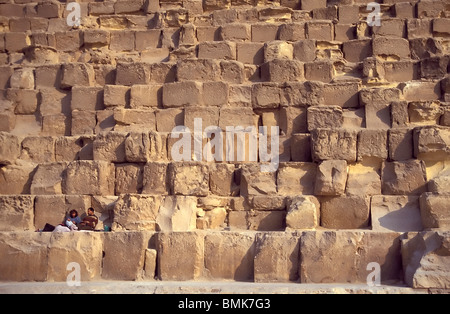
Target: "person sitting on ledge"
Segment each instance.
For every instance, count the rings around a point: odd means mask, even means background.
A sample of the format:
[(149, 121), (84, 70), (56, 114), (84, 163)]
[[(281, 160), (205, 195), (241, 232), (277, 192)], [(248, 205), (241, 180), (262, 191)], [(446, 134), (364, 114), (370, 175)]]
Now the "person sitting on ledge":
[(99, 218), (95, 215), (95, 211), (92, 207), (88, 209), (88, 214), (78, 226), (79, 230), (84, 230), (91, 231), (95, 230), (96, 227), (98, 223)]
[(81, 222), (81, 218), (78, 216), (78, 212), (75, 210), (71, 210), (68, 217), (67, 217), (65, 221), (65, 225), (71, 230), (73, 231), (78, 230), (78, 226)]

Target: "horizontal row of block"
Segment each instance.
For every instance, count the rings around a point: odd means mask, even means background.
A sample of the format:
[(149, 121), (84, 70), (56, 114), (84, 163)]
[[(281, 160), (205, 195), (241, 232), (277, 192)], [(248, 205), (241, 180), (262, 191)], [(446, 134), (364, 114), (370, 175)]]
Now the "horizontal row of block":
[[(228, 280), (266, 282), (335, 283), (365, 283), (373, 268), (369, 267), (375, 263), (382, 265), (380, 277), (382, 283), (404, 281), (413, 288), (449, 288), (449, 271), (445, 261), (448, 257), (444, 246), (449, 237), (448, 232), (430, 232), (401, 234), (397, 233), (358, 231), (308, 231), (299, 233), (288, 232), (284, 233), (216, 232), (211, 233), (193, 232), (156, 233), (152, 232), (84, 233), (53, 234), (47, 233), (0, 233), (0, 253), (5, 257), (0, 262), (0, 281), (65, 281), (72, 268), (68, 268), (68, 261), (79, 263), (81, 282), (103, 279), (132, 281), (139, 280), (185, 281), (190, 280)], [(437, 261), (426, 266), (413, 267), (417, 261), (431, 260)]]
[(94, 208), (99, 219), (97, 230), (103, 230), (106, 225), (114, 231), (173, 231), (180, 232), (204, 229), (270, 231), (299, 230), (309, 230), (318, 228), (335, 229), (370, 229), (375, 231), (396, 232), (417, 232), (427, 229), (440, 229), (447, 230), (450, 226), (450, 214), (447, 209), (450, 194), (424, 193), (420, 196), (388, 196), (384, 195), (364, 196), (357, 195), (347, 196), (274, 196), (260, 195), (247, 198), (210, 196), (204, 197), (133, 194), (122, 194), (118, 196), (54, 195), (18, 195), (0, 196), (0, 202), (2, 206), (0, 231), (23, 231), (42, 230), (47, 223), (56, 226), (64, 222), (68, 212), (75, 209), (83, 220), (88, 207)]
[[(170, 3), (158, 3), (158, 1), (130, 0), (126, 1), (107, 1), (100, 3), (93, 2), (89, 3), (83, 2), (79, 4), (82, 18), (92, 17), (93, 18), (106, 15), (133, 15), (172, 14), (176, 13), (186, 19), (191, 20), (198, 16), (208, 19), (208, 14), (215, 15), (220, 14), (226, 9), (232, 14), (236, 14), (240, 11), (244, 11), (246, 15), (256, 20), (264, 21), (294, 19), (298, 16), (306, 16), (310, 18), (337, 20), (344, 22), (356, 22), (361, 18), (366, 18), (371, 11), (367, 6), (367, 2), (359, 3), (347, 2), (343, 4), (331, 3), (328, 7), (326, 0), (315, 1), (309, 0), (304, 0), (302, 5), (300, 0), (284, 0), (280, 2), (254, 1), (245, 1), (235, 4), (230, 1), (216, 1), (212, 0), (204, 1), (199, 0), (168, 2)], [(14, 4), (8, 3), (0, 4), (0, 12), (2, 16), (18, 18), (32, 18), (51, 19), (66, 18), (70, 12), (64, 3), (52, 2), (45, 2), (41, 3), (25, 3)], [(381, 6), (382, 17), (416, 17), (420, 18), (433, 17), (441, 17), (448, 11), (443, 1), (428, 1), (412, 2), (402, 1), (402, 3), (387, 3)], [(247, 7), (240, 7), (243, 3)]]

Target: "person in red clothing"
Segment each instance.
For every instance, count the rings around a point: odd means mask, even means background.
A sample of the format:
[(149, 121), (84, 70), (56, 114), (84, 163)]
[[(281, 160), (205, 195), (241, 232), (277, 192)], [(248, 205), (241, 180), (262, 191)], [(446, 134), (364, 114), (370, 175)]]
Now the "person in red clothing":
[(96, 227), (98, 223), (99, 218), (95, 215), (95, 211), (93, 208), (89, 208), (88, 210), (88, 214), (79, 225), (79, 230), (95, 230)]

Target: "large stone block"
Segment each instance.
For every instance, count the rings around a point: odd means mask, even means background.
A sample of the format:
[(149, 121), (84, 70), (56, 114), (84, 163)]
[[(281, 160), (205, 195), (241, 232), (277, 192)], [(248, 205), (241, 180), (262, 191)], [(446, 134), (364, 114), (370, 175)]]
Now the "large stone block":
[(11, 134), (4, 132), (0, 132), (0, 165), (8, 165), (14, 163), (17, 158), (19, 157), (20, 151), (19, 141), (17, 137)]
[(170, 180), (173, 184), (172, 188), (173, 194), (177, 195), (194, 196), (204, 196), (208, 195), (209, 191), (209, 166), (198, 162), (180, 162), (178, 163), (172, 163), (169, 170)]
[[(5, 281), (15, 281), (19, 282), (32, 281), (38, 281), (42, 282), (47, 280), (47, 274), (48, 260), (47, 258), (48, 244), (52, 235), (51, 233), (8, 232), (0, 233), (0, 253), (2, 257), (0, 260), (0, 280)], [(68, 273), (64, 269), (64, 274)]]
[(127, 164), (116, 164), (115, 189), (115, 195), (125, 194), (129, 193), (130, 194), (137, 194), (142, 191), (143, 179), (142, 167), (138, 164), (132, 164), (127, 163)]
[(385, 232), (386, 231), (402, 232), (417, 231), (422, 231), (423, 229), (422, 223), (420, 215), (419, 200), (418, 196), (373, 196), (371, 203), (371, 212), (372, 230)]
[(165, 84), (163, 88), (163, 106), (166, 108), (175, 108), (187, 106), (194, 106), (202, 104), (202, 86), (200, 83), (192, 81), (183, 81), (185, 82), (180, 82)]
[[(296, 233), (261, 233), (256, 235), (256, 242), (254, 266), (254, 278), (255, 282), (282, 282), (297, 281), (299, 278), (298, 272), (299, 256), (299, 245), (300, 235)], [(277, 255), (273, 253), (277, 251)]]
[(30, 189), (33, 176), (36, 168), (36, 164), (25, 162), (19, 161), (16, 163), (8, 166), (0, 167), (0, 195), (28, 194), (30, 194)]
[(153, 162), (149, 162), (144, 166), (143, 175), (143, 183), (142, 194), (155, 195), (168, 195), (170, 188), (168, 180), (168, 163)]
[(145, 256), (149, 243), (149, 241), (154, 234), (151, 232), (118, 232), (116, 233), (107, 233), (104, 237), (104, 248), (103, 246), (104, 256), (102, 262), (102, 279), (113, 280), (118, 280), (135, 281), (143, 278), (144, 274), (144, 268)]
[(113, 230), (141, 231), (155, 231), (156, 221), (160, 208), (162, 200), (163, 201), (161, 196), (140, 195), (134, 194), (125, 194), (120, 196), (114, 207), (114, 215)]
[(55, 138), (51, 137), (30, 136), (23, 139), (22, 143), (22, 147), (20, 159), (38, 163), (53, 162), (55, 159)]
[(276, 177), (276, 173), (272, 172), (262, 172), (259, 164), (246, 164), (242, 166), (241, 181), (241, 195), (245, 196), (260, 195), (275, 195), (277, 192)]
[(242, 233), (229, 232), (225, 233), (210, 233), (205, 236), (204, 251), (205, 260), (204, 261), (205, 271), (210, 279), (223, 280), (250, 281), (254, 279), (255, 236), (253, 233)]
[(435, 228), (448, 229), (450, 226), (450, 214), (448, 210), (448, 201), (450, 201), (450, 195), (442, 195), (430, 193), (423, 193), (420, 198), (420, 210), (423, 224), (424, 228)]
[(63, 188), (66, 194), (73, 195), (114, 195), (115, 168), (111, 163), (103, 161), (77, 161), (69, 163), (67, 168), (66, 179)]
[(372, 269), (366, 270), (369, 263), (375, 262), (381, 265), (381, 282), (387, 282), (400, 279), (402, 266), (400, 250), (400, 241), (398, 233), (355, 231), (309, 231), (303, 233), (300, 242), (300, 260), (299, 267), (300, 279), (302, 283), (367, 283), (367, 278)]
[(179, 232), (192, 231), (196, 229), (197, 207), (197, 200), (195, 197), (187, 196), (166, 196), (161, 203), (156, 221), (158, 231), (167, 232)]
[(363, 196), (358, 196), (327, 197), (322, 199), (321, 208), (321, 226), (326, 228), (335, 229), (355, 229), (366, 228), (369, 226), (370, 214), (370, 197)]
[(33, 230), (34, 210), (34, 196), (17, 195), (13, 196), (0, 196), (0, 206), (1, 210), (0, 215), (0, 231), (26, 231)]
[(343, 160), (328, 160), (320, 163), (317, 169), (317, 177), (316, 177), (314, 194), (316, 195), (331, 196), (344, 195), (347, 181), (348, 171), (347, 166), (347, 162)]
[(339, 106), (314, 106), (308, 108), (307, 114), (308, 124), (308, 130), (311, 131), (315, 129), (322, 128), (342, 128), (344, 120), (343, 117), (343, 109)]
[(357, 159), (357, 131), (353, 130), (335, 129), (316, 129), (311, 132), (312, 150), (313, 161), (330, 160), (345, 160), (349, 162), (355, 162)]
[(402, 253), (404, 276), (405, 283), (414, 288), (424, 288), (449, 289), (450, 285), (450, 254), (449, 247), (450, 233), (447, 231), (428, 231), (430, 232), (412, 233), (408, 233), (405, 239), (402, 240)]
[(74, 86), (93, 86), (95, 78), (95, 73), (92, 65), (85, 63), (66, 63), (68, 64), (63, 64), (62, 69), (62, 77), (61, 86), (62, 88), (69, 89)]
[(388, 157), (388, 138), (387, 131), (383, 130), (363, 130), (359, 132), (358, 139), (358, 161), (362, 161), (367, 158), (374, 158), (382, 160), (386, 160)]
[(69, 233), (57, 233), (53, 234), (48, 245), (48, 258), (47, 281), (54, 281), (65, 282), (73, 268), (67, 269), (70, 263), (78, 263), (80, 266), (80, 280), (83, 281), (99, 280), (102, 272), (102, 257), (103, 245), (102, 236), (97, 233), (71, 232)]
[(358, 163), (349, 165), (348, 170), (348, 175), (346, 187), (346, 194), (354, 196), (363, 195), (368, 195), (368, 196), (381, 194), (381, 180), (379, 170), (380, 166), (377, 162), (375, 165), (366, 165), (362, 163)]
[(384, 195), (419, 195), (427, 191), (427, 187), (426, 184), (427, 180), (425, 166), (425, 162), (418, 160), (408, 160), (410, 161), (388, 162), (384, 162), (382, 169), (382, 190)]
[(156, 132), (150, 131), (152, 132), (133, 132), (128, 135), (125, 140), (125, 150), (126, 160), (129, 162), (143, 162), (156, 161), (160, 160), (163, 156), (163, 150), (166, 146), (164, 145), (163, 140), (160, 134)]
[(93, 148), (94, 160), (99, 161), (106, 161), (120, 163), (126, 162), (125, 143), (128, 133), (120, 132), (105, 132), (98, 134), (93, 144)]
[(418, 159), (433, 160), (439, 161), (440, 160), (447, 160), (450, 156), (450, 128), (446, 127), (434, 126), (429, 126), (427, 127), (420, 127), (414, 129), (414, 154)]
[(216, 195), (223, 196), (228, 196), (235, 195), (239, 191), (239, 187), (235, 181), (235, 166), (231, 164), (216, 164), (210, 168), (210, 188), (212, 193)]
[(65, 170), (67, 166), (67, 163), (45, 163), (38, 166), (35, 173), (31, 184), (30, 191), (33, 195), (63, 194), (62, 185), (63, 179), (64, 181)]
[(320, 224), (320, 202), (316, 197), (312, 196), (297, 196), (299, 197), (294, 197), (288, 201), (288, 209), (286, 217), (286, 226), (287, 230), (295, 229), (293, 230), (313, 229), (317, 228)]
[(118, 63), (116, 71), (116, 85), (132, 86), (142, 84), (147, 84), (150, 82), (151, 70), (151, 65), (144, 63), (132, 62), (134, 63)]
[(317, 165), (314, 163), (300, 163), (282, 163), (279, 168), (277, 177), (278, 193), (281, 195), (314, 195), (315, 184), (317, 169)]
[(204, 257), (209, 255), (205, 255), (205, 243), (204, 234), (199, 232), (160, 232), (157, 236), (157, 248), (158, 252), (157, 259), (157, 275), (160, 280), (169, 281), (183, 281), (199, 279), (203, 277), (205, 264)]

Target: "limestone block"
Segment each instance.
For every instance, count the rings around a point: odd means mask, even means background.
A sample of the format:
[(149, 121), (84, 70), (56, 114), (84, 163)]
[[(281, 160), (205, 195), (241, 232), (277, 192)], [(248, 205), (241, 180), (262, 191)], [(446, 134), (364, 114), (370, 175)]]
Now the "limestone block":
[(159, 209), (159, 213), (156, 219), (156, 222), (158, 230), (164, 232), (182, 232), (195, 230), (196, 226), (197, 200), (195, 197), (185, 196), (166, 196), (162, 202)]
[(422, 231), (423, 229), (420, 213), (419, 200), (418, 196), (372, 196), (371, 209), (372, 230), (379, 231), (410, 232), (408, 231)]
[(9, 165), (15, 162), (15, 160), (19, 157), (20, 151), (19, 141), (17, 137), (9, 133), (4, 132), (0, 132), (0, 164), (3, 165)]
[(236, 43), (228, 41), (222, 41), (220, 42), (205, 42), (199, 43), (198, 48), (198, 59), (217, 59), (232, 60), (236, 60)]
[(39, 92), (35, 90), (29, 89), (17, 89), (9, 88), (6, 93), (6, 98), (11, 101), (12, 101), (15, 107), (14, 114), (29, 114), (29, 115), (33, 114), (37, 111), (38, 107), (38, 96)]
[(357, 131), (340, 129), (316, 129), (311, 132), (312, 151), (313, 161), (328, 160), (345, 160), (349, 162), (354, 162), (357, 158)]
[(133, 194), (139, 194), (142, 190), (143, 182), (143, 178), (142, 167), (137, 164), (116, 164), (115, 191), (115, 195), (126, 194), (128, 193)]
[(303, 63), (296, 60), (291, 60), (275, 59), (265, 63), (261, 67), (261, 76), (263, 81), (274, 82), (297, 81), (304, 81), (304, 70)]
[(438, 173), (430, 173), (429, 178), (428, 184), (428, 188), (429, 192), (431, 192), (443, 194), (447, 193), (450, 189), (450, 168), (448, 162), (445, 161), (441, 162), (435, 162), (431, 162), (435, 167), (431, 167), (426, 170), (435, 168)]
[(291, 160), (294, 162), (310, 162), (312, 161), (311, 156), (311, 149), (310, 134), (292, 134), (291, 139)]
[(404, 99), (409, 102), (418, 101), (433, 101), (441, 99), (441, 90), (439, 82), (427, 81), (410, 81), (412, 82), (407, 82), (400, 85), (401, 91), (402, 89)]
[(366, 270), (369, 263), (376, 262), (381, 265), (381, 282), (387, 282), (391, 280), (400, 280), (401, 267), (400, 240), (399, 233), (355, 231), (308, 231), (303, 233), (300, 242), (300, 260), (299, 267), (300, 278), (302, 283), (366, 283), (368, 276), (372, 270)]
[(358, 161), (361, 161), (367, 158), (376, 158), (382, 160), (386, 160), (388, 157), (388, 147), (387, 149), (388, 138), (387, 131), (383, 130), (360, 130), (358, 137)]
[(175, 281), (180, 281), (195, 280), (203, 277), (204, 268), (205, 266), (204, 257), (208, 256), (205, 252), (205, 248), (204, 235), (199, 232), (160, 232), (157, 236), (157, 248), (158, 252), (157, 261), (157, 275), (160, 280)]
[(204, 196), (208, 195), (209, 191), (209, 169), (207, 165), (201, 163), (195, 162), (177, 162), (171, 164), (169, 170), (170, 180), (173, 184), (172, 188), (173, 194), (177, 195), (194, 196)]
[[(299, 278), (298, 272), (299, 254), (299, 244), (300, 236), (296, 233), (286, 233), (282, 234), (272, 233), (259, 233), (256, 237), (256, 242), (254, 266), (254, 278), (255, 282), (282, 282), (297, 281)], [(277, 255), (273, 253), (277, 251)]]
[(135, 281), (143, 278), (144, 274), (144, 264), (149, 241), (153, 234), (152, 232), (120, 232), (116, 233), (106, 233), (104, 239), (104, 252), (102, 272), (102, 279), (113, 280)]
[(346, 194), (351, 196), (366, 195), (370, 196), (373, 195), (377, 195), (381, 194), (381, 187), (380, 168), (379, 164), (373, 165), (367, 165), (359, 163), (349, 165), (348, 169), (348, 175), (346, 189)]
[(130, 102), (130, 107), (133, 109), (139, 109), (151, 107), (151, 108), (156, 107), (162, 107), (162, 90), (163, 84), (149, 84), (147, 85), (134, 85), (131, 87)]
[(33, 69), (29, 68), (22, 68), (24, 69), (19, 69), (14, 72), (11, 77), (10, 82), (11, 88), (16, 89), (34, 89), (35, 85), (34, 73)]
[(410, 123), (416, 125), (432, 125), (439, 124), (440, 119), (443, 114), (444, 113), (439, 101), (424, 101), (422, 102), (413, 102), (409, 103), (408, 110), (410, 119)]
[(140, 195), (132, 194), (125, 194), (120, 196), (114, 207), (114, 215), (113, 230), (141, 231), (155, 231), (156, 220), (162, 200), (161, 196)]
[(241, 181), (241, 195), (245, 196), (254, 195), (273, 195), (277, 193), (276, 177), (276, 173), (270, 172), (262, 172), (259, 164), (246, 164), (242, 166)]
[(73, 232), (69, 233), (57, 233), (53, 234), (48, 245), (48, 259), (47, 280), (65, 282), (72, 269), (67, 270), (69, 263), (78, 263), (80, 266), (80, 281), (90, 281), (99, 279), (102, 271), (102, 256), (103, 242), (100, 234), (96, 233)]
[(343, 125), (343, 109), (339, 106), (315, 106), (313, 107), (309, 107), (307, 112), (308, 126), (308, 130), (311, 131), (318, 128), (341, 128)]
[(151, 162), (144, 165), (143, 176), (143, 184), (142, 193), (150, 195), (167, 195), (169, 192), (169, 185), (167, 173), (168, 173), (168, 164), (160, 162)]
[(335, 71), (332, 63), (328, 61), (318, 61), (316, 62), (311, 62), (305, 63), (305, 76), (306, 80), (317, 81), (325, 83), (330, 83), (333, 79), (335, 75)]
[(113, 85), (106, 85), (104, 89), (104, 103), (105, 107), (109, 108), (112, 107), (126, 107), (130, 102), (130, 98), (131, 90), (129, 86)]
[(343, 160), (328, 160), (320, 163), (317, 169), (317, 176), (315, 181), (315, 185), (314, 194), (317, 195), (331, 196), (344, 195), (346, 186), (348, 170), (347, 169), (347, 162)]
[(203, 104), (206, 106), (215, 106), (219, 107), (224, 106), (228, 104), (229, 91), (229, 87), (227, 83), (222, 82), (205, 82), (203, 85)]
[(450, 225), (450, 215), (448, 212), (448, 203), (447, 203), (450, 199), (450, 195), (442, 195), (430, 193), (423, 193), (420, 198), (420, 210), (423, 224), (424, 228), (433, 228), (448, 229)]
[(317, 165), (314, 163), (305, 163), (299, 162), (297, 163), (281, 163), (279, 168), (277, 177), (278, 193), (281, 195), (314, 195), (315, 182), (317, 170)]
[(432, 160), (446, 160), (450, 155), (450, 128), (446, 127), (434, 126), (429, 126), (425, 127), (414, 128), (414, 154), (417, 158), (421, 159)]
[(222, 40), (227, 41), (239, 42), (244, 41), (250, 41), (251, 39), (251, 27), (249, 24), (237, 23), (230, 23), (232, 24), (227, 24), (222, 26), (220, 29), (220, 35), (222, 39)]
[(333, 24), (329, 21), (310, 21), (306, 23), (306, 30), (307, 38), (311, 40), (328, 41), (332, 41), (334, 38), (334, 31)]
[(270, 23), (265, 23), (263, 24), (252, 24), (252, 42), (264, 43), (269, 41), (273, 41), (277, 39), (278, 35), (278, 29), (279, 29), (278, 25), (277, 25)]
[(183, 81), (185, 82), (180, 82), (165, 84), (163, 88), (163, 106), (166, 108), (176, 108), (186, 106), (201, 105), (202, 84), (192, 81)]
[(323, 89), (324, 89), (324, 103), (328, 105), (337, 106), (344, 108), (359, 108), (359, 87), (358, 83), (344, 82), (346, 83), (340, 83), (326, 84)]
[(410, 287), (417, 288), (424, 288), (447, 289), (450, 287), (449, 272), (450, 274), (450, 267), (449, 239), (450, 235), (448, 231), (428, 231), (430, 232), (412, 233), (408, 233), (405, 239), (402, 240), (402, 253), (404, 276), (404, 280)]
[(401, 38), (382, 36), (376, 36), (373, 41), (373, 54), (377, 56), (383, 56), (386, 58), (390, 57), (399, 59), (406, 58), (410, 58), (410, 52), (409, 43), (407, 39)]
[(226, 280), (248, 281), (254, 279), (255, 234), (246, 233), (226, 232), (228, 233), (210, 233), (205, 236), (204, 243), (204, 257), (205, 255), (204, 266), (209, 278), (217, 280), (221, 279)]
[(367, 58), (372, 56), (372, 39), (361, 39), (359, 40), (353, 40), (347, 41), (343, 43), (343, 51), (345, 59), (349, 62), (360, 62)]
[[(48, 266), (47, 251), (48, 242), (50, 241), (51, 233), (35, 233), (13, 232), (5, 232), (0, 234), (0, 255), (5, 258), (0, 259), (0, 280), (5, 281), (47, 281), (47, 268)], [(64, 271), (65, 275), (68, 272)]]
[(1, 216), (0, 223), (0, 231), (26, 231), (33, 230), (34, 210), (34, 196), (16, 195), (12, 196), (0, 196), (0, 208), (2, 209), (0, 215)]
[(143, 280), (155, 280), (157, 261), (157, 250), (153, 249), (146, 249), (145, 252), (144, 274)]
[(370, 209), (370, 198), (363, 196), (342, 196), (340, 197), (327, 197), (322, 200), (321, 209), (321, 226), (326, 228), (345, 229), (357, 229), (369, 227)]
[(211, 193), (221, 196), (226, 196), (237, 195), (239, 188), (235, 182), (235, 166), (231, 164), (214, 164), (210, 169), (210, 185)]
[(121, 163), (126, 162), (125, 143), (128, 133), (120, 132), (105, 132), (97, 135), (96, 139), (95, 139), (93, 144), (94, 160), (100, 161), (107, 161)]
[(289, 202), (288, 209), (286, 217), (286, 224), (287, 230), (295, 229), (293, 230), (313, 229), (317, 228), (320, 224), (320, 204), (319, 200), (315, 197), (311, 196), (299, 196), (292, 198)]
[(114, 195), (114, 182), (115, 178), (114, 171), (115, 171), (114, 167), (111, 163), (103, 161), (76, 161), (69, 163), (67, 168), (66, 179), (62, 189), (69, 195)]
[(307, 107), (311, 106), (322, 105), (324, 104), (323, 84), (318, 82), (288, 82), (283, 85), (283, 89), (281, 93), (281, 105), (284, 106)]
[(104, 110), (103, 98), (104, 100), (103, 88), (99, 87), (76, 86), (72, 88), (71, 110), (88, 110), (92, 111), (97, 110)]
[(419, 160), (408, 160), (410, 161), (388, 162), (384, 162), (382, 169), (382, 190), (384, 195), (404, 195), (406, 194), (419, 195), (427, 191), (426, 182), (427, 182), (425, 166), (424, 162)]
[(93, 135), (97, 122), (96, 115), (96, 111), (82, 111), (74, 110), (71, 115), (72, 119), (71, 124), (71, 136), (84, 135)]
[(404, 128), (394, 129), (389, 130), (389, 156), (390, 160), (397, 161), (405, 161), (413, 158), (413, 130)]
[(184, 125), (184, 109), (171, 108), (169, 109), (164, 109), (156, 111), (156, 124), (158, 132), (171, 132), (174, 127)]
[(283, 196), (273, 196), (260, 195), (256, 196), (252, 196), (251, 201), (252, 209), (259, 211), (285, 211), (286, 209), (286, 198)]
[(30, 189), (31, 195), (44, 195), (63, 194), (62, 185), (65, 175), (65, 170), (68, 164), (63, 162), (61, 163), (51, 163), (39, 164), (33, 177)]
[(92, 65), (85, 63), (66, 63), (68, 64), (63, 64), (62, 69), (62, 76), (61, 87), (64, 89), (69, 89), (74, 86), (93, 86), (95, 78), (95, 73)]
[(15, 163), (7, 166), (0, 167), (0, 195), (28, 194), (30, 194), (30, 188), (33, 176), (36, 168), (35, 164), (22, 161), (19, 161)]
[(143, 63), (137, 62), (131, 63), (117, 63), (116, 85), (120, 85), (129, 86), (147, 84), (150, 82), (151, 70), (150, 64)]
[(276, 108), (280, 107), (280, 94), (281, 90), (277, 83), (258, 83), (253, 85), (252, 94), (252, 98), (253, 108), (263, 109)]
[[(259, 65), (264, 63), (264, 43), (250, 42), (242, 42), (244, 43), (237, 42), (237, 61), (241, 62), (245, 64), (252, 64)], [(304, 60), (299, 60), (302, 61)]]

